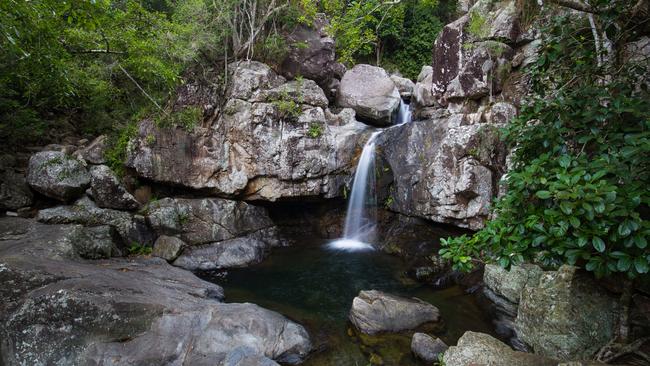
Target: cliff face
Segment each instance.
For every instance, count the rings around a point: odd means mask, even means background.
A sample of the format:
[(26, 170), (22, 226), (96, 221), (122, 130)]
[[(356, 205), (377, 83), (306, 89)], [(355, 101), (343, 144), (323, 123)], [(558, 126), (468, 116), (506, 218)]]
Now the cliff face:
[(381, 137), (381, 155), (395, 177), (390, 193), (389, 208), (400, 213), (472, 229), (480, 229), (488, 218), (490, 204), (498, 194), (498, 184), (506, 169), (506, 147), (498, 140), (497, 131), (516, 116), (518, 106), (525, 92), (525, 81), (520, 69), (534, 60), (537, 42), (533, 32), (523, 32), (520, 26), (520, 12), (513, 1), (478, 1), (470, 7), (466, 4), (467, 12), (455, 21), (445, 26), (433, 45), (432, 66), (423, 67), (414, 89), (412, 104), (417, 122), (392, 128)]

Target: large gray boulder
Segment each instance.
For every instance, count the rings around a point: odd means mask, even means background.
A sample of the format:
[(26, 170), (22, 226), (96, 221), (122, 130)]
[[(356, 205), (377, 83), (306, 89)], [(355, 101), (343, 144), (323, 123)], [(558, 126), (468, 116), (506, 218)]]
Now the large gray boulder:
[(148, 245), (152, 244), (155, 238), (152, 231), (149, 229), (144, 216), (123, 211), (99, 208), (96, 204), (87, 197), (83, 196), (72, 205), (61, 206), (40, 210), (37, 215), (36, 219), (42, 223), (53, 224), (80, 224), (86, 226), (92, 226), (109, 225), (116, 229), (125, 245), (129, 246), (135, 243), (142, 245)]
[(287, 41), (289, 45), (289, 50), (287, 55), (280, 65), (280, 73), (287, 78), (292, 79), (299, 76), (316, 81), (326, 92), (334, 79), (339, 79), (343, 76), (341, 72), (345, 70), (344, 66), (336, 61), (335, 46), (335, 40), (327, 34), (328, 21), (324, 14), (317, 14), (311, 25), (298, 25), (287, 37)]
[(519, 303), (522, 292), (526, 286), (535, 286), (538, 284), (543, 271), (538, 265), (531, 264), (516, 265), (507, 270), (498, 265), (490, 264), (486, 264), (484, 271), (484, 285), (498, 295), (515, 304)]
[(475, 332), (468, 331), (459, 339), (456, 346), (452, 346), (444, 353), (443, 360), (444, 364), (451, 366), (470, 366), (474, 365), (497, 366), (555, 366), (559, 362), (542, 356), (523, 352), (513, 351), (510, 347), (489, 335)]
[(105, 153), (108, 147), (108, 137), (105, 135), (101, 135), (96, 138), (89, 144), (77, 150), (74, 154), (76, 156), (91, 164), (105, 164), (106, 162)]
[(82, 162), (62, 152), (54, 151), (44, 151), (35, 154), (30, 158), (28, 167), (27, 182), (34, 190), (46, 196), (62, 201), (69, 201), (78, 197), (86, 190), (90, 183), (90, 176)]
[(160, 235), (156, 240), (153, 247), (152, 254), (154, 256), (166, 259), (168, 261), (172, 261), (178, 257), (186, 245), (187, 244), (177, 237), (168, 236), (164, 235)]
[(217, 119), (190, 131), (179, 128), (159, 128), (153, 121), (147, 120), (140, 123), (137, 137), (132, 141), (126, 165), (134, 169), (139, 176), (161, 183), (178, 185), (225, 197), (272, 201), (294, 197), (338, 197), (343, 195), (343, 188), (351, 177), (360, 143), (369, 132), (366, 126), (353, 120), (343, 125), (329, 125), (325, 110), (327, 100), (323, 92), (313, 81), (306, 79), (287, 82), (264, 64), (251, 61), (230, 65), (234, 73), (227, 100)]
[(91, 227), (86, 227), (79, 225), (75, 225), (68, 234), (67, 237), (71, 243), (75, 253), (80, 257), (87, 259), (106, 259), (115, 256), (119, 256), (123, 253), (119, 248), (122, 244), (118, 234), (113, 227), (106, 225)]
[[(283, 245), (276, 227), (269, 217), (265, 208), (251, 205), (245, 202), (214, 198), (194, 199), (166, 198), (149, 204), (147, 218), (152, 227), (159, 235), (176, 236), (186, 245), (172, 264), (191, 270), (208, 270), (243, 266), (261, 261), (265, 256), (271, 247)], [(161, 253), (168, 260), (174, 259), (171, 253)]]
[(398, 90), (402, 99), (410, 100), (411, 96), (413, 95), (413, 91), (416, 85), (409, 79), (394, 74), (389, 77), (394, 83)]
[(532, 348), (536, 354), (552, 357), (565, 361), (573, 359), (591, 359), (594, 354), (614, 337), (619, 315), (619, 306), (617, 300), (595, 282), (588, 274), (579, 272), (578, 268), (570, 266), (562, 266), (558, 271), (546, 272), (541, 275), (539, 284), (526, 286), (522, 292), (515, 324), (518, 337)]
[(279, 314), (252, 304), (220, 303), (224, 291), (218, 286), (201, 280), (185, 270), (173, 267), (158, 258), (115, 259), (89, 262), (80, 258), (75, 254), (68, 236), (71, 225), (45, 225), (24, 219), (2, 218), (0, 222), (0, 280), (5, 285), (0, 287), (0, 323), (0, 362), (6, 366), (46, 364), (105, 364), (120, 365), (165, 364), (218, 365), (234, 358), (233, 350), (246, 346), (248, 359), (271, 359), (290, 364), (301, 362), (311, 348), (309, 337), (304, 328)]
[(430, 336), (424, 333), (415, 333), (412, 338), (411, 346), (411, 350), (415, 356), (428, 364), (432, 364), (439, 361), (439, 357), (449, 348), (442, 340)]
[(99, 207), (116, 209), (121, 210), (134, 210), (140, 208), (140, 203), (126, 189), (112, 170), (107, 165), (99, 165), (90, 167), (91, 181), (90, 187), (93, 199)]
[(416, 298), (405, 298), (374, 290), (367, 291), (363, 290), (353, 300), (349, 318), (358, 330), (366, 334), (376, 334), (382, 332), (397, 332), (416, 328), (427, 323), (438, 322), (441, 318), (438, 310), (435, 306)]
[(358, 119), (379, 126), (387, 126), (395, 123), (395, 114), (401, 101), (400, 93), (395, 84), (386, 71), (379, 67), (363, 64), (357, 64), (352, 69), (347, 71), (341, 80), (337, 97), (337, 105), (341, 107), (348, 107), (354, 109)]
[(377, 139), (378, 150), (382, 159), (392, 171), (393, 181), (388, 208), (403, 214), (472, 229), (482, 228), (490, 213), (490, 204), (498, 192), (498, 182), (505, 171), (506, 148), (497, 135), (500, 124), (486, 123), (482, 114), (455, 114), (444, 118), (415, 122), (394, 127), (381, 134)]

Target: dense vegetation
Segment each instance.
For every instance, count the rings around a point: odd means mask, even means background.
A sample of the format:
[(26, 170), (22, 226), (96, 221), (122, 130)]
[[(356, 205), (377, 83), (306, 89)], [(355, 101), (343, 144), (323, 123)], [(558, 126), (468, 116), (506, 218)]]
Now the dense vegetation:
[(634, 278), (649, 271), (650, 253), (648, 248), (650, 191), (650, 99), (648, 93), (648, 61), (632, 62), (625, 59), (623, 46), (640, 27), (628, 15), (628, 8), (620, 5), (596, 12), (590, 22), (587, 16), (577, 22), (575, 16), (549, 17), (554, 22), (545, 26), (542, 51), (537, 63), (527, 70), (531, 77), (532, 91), (519, 116), (504, 132), (505, 140), (514, 148), (513, 165), (505, 181), (508, 190), (495, 206), (496, 218), (475, 235), (449, 239), (443, 242), (442, 257), (455, 261), (455, 268), (470, 269), (475, 260), (495, 261), (505, 267), (525, 261), (534, 261), (553, 268), (564, 263), (580, 265), (599, 276), (623, 273)]
[(413, 78), (421, 66), (429, 62), (431, 44), (442, 24), (438, 18), (453, 16), (455, 1), (409, 0), (382, 2), (375, 0), (354, 1), (336, 0), (39, 0), (32, 1), (8, 0), (0, 3), (0, 136), (8, 148), (28, 143), (53, 141), (64, 131), (91, 136), (99, 133), (118, 129), (146, 114), (156, 114), (160, 120), (171, 121), (166, 105), (174, 90), (193, 69), (193, 78), (209, 69), (223, 70), (223, 65), (237, 58), (252, 58), (268, 62), (281, 61), (288, 49), (285, 36), (296, 26), (311, 24), (317, 12), (325, 12), (332, 21), (329, 30), (336, 38), (339, 58), (349, 66), (359, 61), (382, 63)]

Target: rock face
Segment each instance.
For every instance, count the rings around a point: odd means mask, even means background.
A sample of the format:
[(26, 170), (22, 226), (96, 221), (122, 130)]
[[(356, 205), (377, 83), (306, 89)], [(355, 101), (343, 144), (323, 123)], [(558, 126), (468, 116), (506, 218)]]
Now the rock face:
[(0, 224), (0, 280), (9, 286), (0, 286), (0, 320), (4, 326), (0, 328), (0, 360), (3, 365), (46, 364), (100, 364), (110, 360), (112, 365), (168, 364), (216, 365), (233, 358), (232, 351), (246, 346), (248, 359), (274, 359), (280, 362), (293, 364), (303, 359), (311, 348), (309, 337), (304, 328), (279, 314), (252, 304), (225, 304), (218, 302), (224, 293), (219, 286), (203, 281), (186, 271), (170, 266), (163, 259), (105, 260), (100, 263), (86, 261), (77, 257), (67, 236), (71, 229), (70, 225), (43, 225), (25, 219), (2, 218)]
[(386, 131), (378, 137), (377, 142), (380, 155), (392, 172), (394, 179), (390, 192), (389, 209), (410, 216), (422, 217), (436, 222), (447, 223), (472, 229), (480, 229), (489, 215), (489, 206), (498, 189), (497, 183), (505, 171), (506, 147), (499, 141), (497, 133), (497, 124), (484, 122), (485, 115), (478, 113), (473, 115), (458, 114), (443, 118), (416, 122), (399, 126)]
[(329, 23), (324, 14), (317, 14), (311, 27), (304, 25), (300, 25), (287, 36), (287, 40), (289, 44), (289, 50), (288, 54), (280, 66), (280, 73), (291, 80), (298, 76), (313, 80), (327, 93), (329, 93), (330, 88), (336, 80), (341, 78), (345, 70), (344, 66), (336, 61), (335, 46), (335, 40), (326, 33)]
[(535, 353), (564, 360), (579, 359), (590, 359), (594, 353), (605, 345), (613, 338), (618, 319), (618, 305), (616, 299), (611, 296), (586, 274), (579, 273), (576, 267), (563, 266), (557, 271), (544, 273), (541, 277), (538, 285), (524, 287), (520, 300), (517, 318), (515, 323), (517, 334), (521, 340), (531, 346)]
[(81, 162), (61, 152), (51, 151), (46, 151), (33, 154), (29, 161), (27, 180), (28, 184), (35, 190), (44, 195), (64, 202), (79, 197), (90, 184), (90, 176), (88, 172)]
[(416, 356), (427, 363), (433, 363), (438, 361), (440, 356), (449, 348), (443, 341), (438, 338), (434, 338), (424, 333), (415, 333), (412, 338), (411, 349)]
[(514, 304), (519, 304), (521, 295), (526, 286), (535, 286), (538, 284), (543, 271), (539, 266), (528, 264), (524, 264), (520, 266), (512, 266), (509, 271), (500, 266), (491, 264), (486, 264), (484, 272), (484, 282), (487, 287), (498, 295), (503, 297)]
[(415, 85), (411, 80), (397, 75), (391, 75), (390, 78), (394, 83), (398, 90), (402, 99), (410, 100), (411, 96), (412, 96)]
[(104, 155), (107, 148), (108, 140), (107, 135), (100, 135), (92, 141), (89, 145), (82, 148), (76, 151), (74, 155), (79, 157), (88, 163), (93, 164), (105, 164), (106, 160)]
[(342, 79), (337, 96), (337, 105), (341, 107), (348, 107), (354, 109), (358, 119), (380, 126), (387, 126), (392, 124), (395, 120), (395, 114), (401, 101), (400, 94), (395, 84), (388, 74), (384, 69), (374, 66), (362, 64), (358, 64), (346, 72)]
[(113, 227), (107, 225), (92, 227), (85, 227), (78, 225), (72, 229), (68, 236), (72, 244), (75, 253), (80, 257), (87, 259), (105, 259), (114, 256), (119, 256), (122, 254), (118, 246), (121, 246), (119, 235)]
[(126, 189), (109, 167), (105, 165), (92, 166), (90, 170), (91, 178), (91, 190), (93, 198), (99, 207), (126, 210), (134, 210), (140, 207), (139, 203)]
[(173, 263), (174, 265), (193, 270), (205, 270), (243, 266), (261, 261), (270, 247), (282, 245), (275, 226), (264, 208), (248, 204), (244, 202), (213, 198), (195, 199), (166, 198), (148, 205), (148, 220), (154, 230), (161, 235), (177, 235), (187, 246)]
[(178, 257), (183, 249), (187, 245), (182, 240), (176, 237), (161, 235), (156, 240), (153, 247), (152, 255), (155, 256), (166, 259), (168, 261), (172, 261)]
[(541, 356), (522, 352), (514, 351), (507, 346), (496, 339), (486, 334), (468, 331), (459, 339), (456, 346), (451, 346), (444, 354), (443, 359), (444, 365), (463, 366), (479, 365), (492, 366), (554, 366), (558, 364), (557, 361)]
[(376, 334), (382, 332), (395, 332), (412, 329), (427, 323), (439, 321), (440, 317), (438, 309), (432, 305), (416, 298), (404, 298), (373, 290), (368, 291), (361, 291), (358, 296), (353, 299), (352, 308), (349, 315), (350, 321), (362, 332), (368, 334)]
[(328, 124), (325, 111), (327, 100), (322, 90), (311, 80), (298, 80), (287, 83), (267, 66), (257, 62), (243, 62), (231, 65), (234, 74), (227, 101), (217, 120), (210, 123), (209, 127), (197, 127), (191, 132), (178, 128), (159, 129), (152, 121), (142, 121), (126, 163), (142, 177), (161, 183), (168, 183), (205, 191), (216, 195), (256, 200), (274, 201), (281, 198), (319, 196), (330, 198), (340, 196), (354, 166), (354, 161), (366, 128), (363, 124), (353, 121), (341, 126)]

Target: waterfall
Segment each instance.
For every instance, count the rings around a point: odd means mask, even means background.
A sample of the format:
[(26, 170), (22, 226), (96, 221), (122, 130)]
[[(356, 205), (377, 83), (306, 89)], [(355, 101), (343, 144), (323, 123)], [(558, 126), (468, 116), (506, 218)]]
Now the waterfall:
[[(376, 131), (370, 137), (364, 146), (359, 160), (354, 178), (347, 209), (343, 238), (328, 244), (330, 248), (350, 251), (361, 250), (370, 250), (374, 249), (370, 243), (375, 240), (377, 198), (376, 197), (375, 156), (375, 138), (383, 131)], [(410, 105), (401, 100), (398, 111), (395, 126), (412, 122)]]
[(377, 131), (372, 134), (366, 143), (362, 151), (354, 178), (347, 209), (343, 239), (338, 240), (330, 243), (330, 247), (335, 249), (354, 250), (374, 249), (368, 242), (372, 242), (374, 239), (376, 220), (375, 144), (375, 140), (381, 131)]
[(396, 125), (400, 125), (406, 123), (410, 123), (412, 120), (412, 115), (411, 108), (410, 104), (407, 104), (403, 99), (400, 103), (398, 114), (396, 120)]

